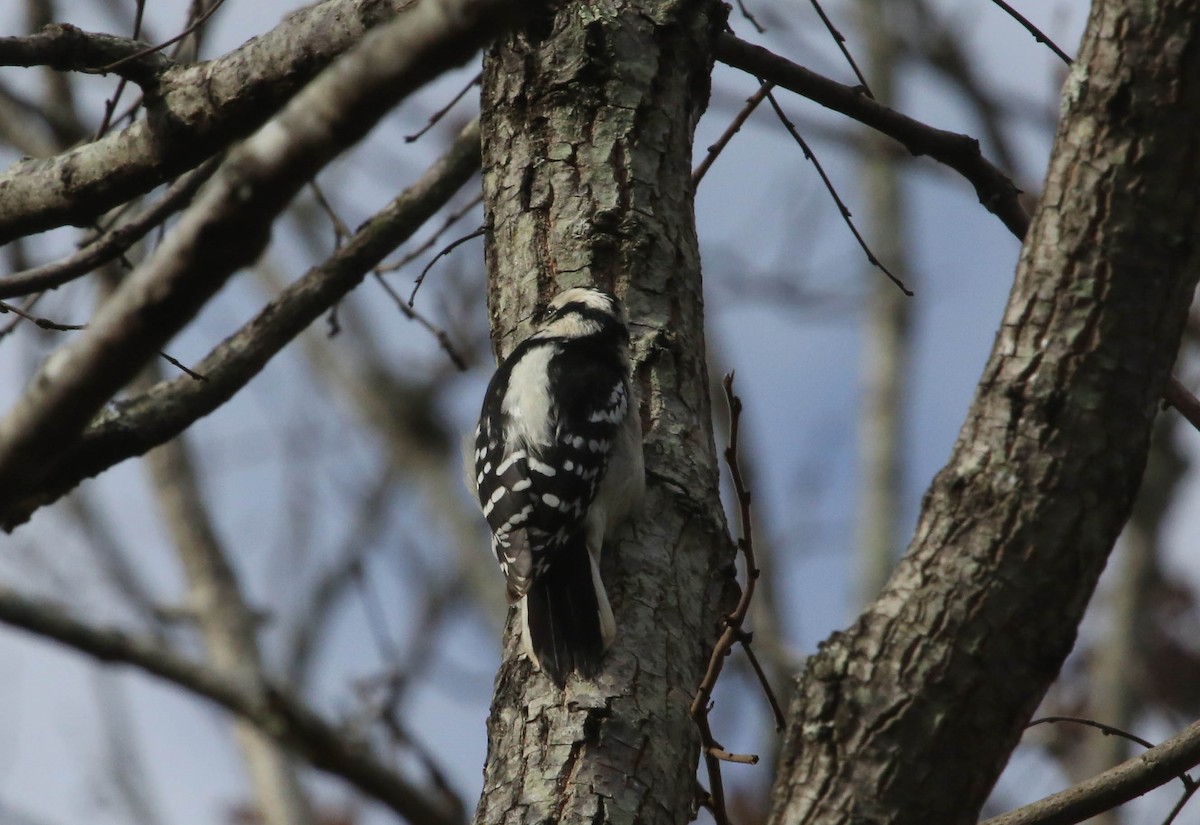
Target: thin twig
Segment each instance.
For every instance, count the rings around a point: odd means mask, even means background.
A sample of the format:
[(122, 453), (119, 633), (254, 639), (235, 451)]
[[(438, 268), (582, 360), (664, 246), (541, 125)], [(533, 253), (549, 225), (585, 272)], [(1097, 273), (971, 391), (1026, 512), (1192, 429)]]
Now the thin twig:
[(319, 185), (314, 180), (309, 183), (315, 199), (318, 205), (330, 220), (334, 230), (334, 250), (340, 249), (345, 240), (353, 236), (353, 232), (337, 213)]
[(752, 96), (746, 100), (746, 104), (737, 114), (717, 141), (709, 147), (705, 157), (693, 172), (693, 186), (697, 187), (709, 169), (723, 150), (774, 86), (772, 82), (768, 81), (761, 84), (759, 88)]
[[(730, 372), (723, 380), (722, 384), (730, 410), (730, 427), (729, 442), (724, 457), (729, 468), (735, 494), (739, 507), (739, 531), (738, 548), (743, 555), (746, 569), (746, 584), (739, 602), (727, 621), (726, 634), (728, 641), (726, 648), (726, 656), (734, 641), (741, 642), (745, 649), (750, 650), (751, 635), (743, 626), (748, 614), (760, 574), (754, 551), (751, 509), (751, 493), (747, 488), (740, 468), (739, 451), (740, 418), (743, 407), (740, 398), (733, 393), (734, 374)], [(765, 678), (765, 674), (759, 668), (758, 673), (768, 697), (774, 700), (774, 694)]]
[(25, 318), (25, 313), (29, 312), (33, 306), (37, 304), (45, 294), (45, 292), (38, 292), (26, 298), (21, 309), (22, 313), (13, 313), (14, 317), (0, 329), (0, 340), (10, 335)]
[[(754, 764), (758, 757), (728, 753), (713, 737), (708, 717), (713, 690), (732, 647), (740, 641), (748, 651), (751, 636), (743, 629), (760, 573), (754, 556), (751, 511), (751, 495), (744, 482), (738, 459), (738, 438), (742, 402), (733, 392), (733, 372), (724, 376), (723, 385), (730, 412), (729, 441), (724, 453), (725, 462), (729, 469), (738, 506), (740, 535), (737, 544), (745, 563), (746, 581), (735, 609), (724, 620), (725, 628), (712, 651), (707, 670), (690, 707), (690, 712), (701, 734), (703, 752), (710, 784), (711, 810), (719, 825), (728, 824), (720, 766), (722, 760)], [(755, 668), (769, 696), (773, 696), (760, 668)]]
[(435, 336), (440, 346), (447, 354), (456, 367), (461, 371), (467, 371), (468, 365), (465, 359), (457, 350), (451, 341), (446, 331), (436, 326), (404, 301), (380, 273), (373, 272), (374, 279), (381, 285), (400, 311), (410, 320), (414, 320)]
[(214, 0), (213, 5), (208, 8), (183, 30), (171, 38), (155, 46), (147, 48), (104, 66), (88, 70), (90, 73), (101, 74), (106, 74), (127, 63), (139, 58), (159, 52), (171, 45), (189, 36), (207, 21), (223, 4), (225, 0)]
[(446, 105), (432, 114), (425, 126), (415, 133), (405, 136), (404, 141), (409, 144), (419, 139), (438, 123), (467, 93), (473, 87), (481, 83), (482, 73), (478, 74), (457, 93)]
[(795, 126), (784, 112), (772, 93), (768, 92), (767, 97), (777, 115), (785, 128), (801, 148), (806, 158), (814, 165), (826, 188), (835, 202), (843, 219), (866, 256), (869, 263), (881, 270), (905, 295), (911, 297), (914, 293), (875, 256), (853, 222), (852, 214), (841, 198), (829, 177), (808, 144), (799, 133)]
[(706, 704), (700, 714), (692, 713), (701, 735), (702, 747), (709, 782), (709, 786), (707, 805), (718, 825), (731, 825), (727, 811), (719, 757), (714, 752), (720, 749), (713, 736), (708, 717), (708, 711), (711, 706)]
[(208, 381), (207, 377), (187, 367), (180, 361), (164, 351), (160, 351), (159, 356), (195, 380), (202, 381)]
[[(949, 80), (969, 102), (975, 112), (983, 133), (983, 143), (992, 145), (997, 165), (1016, 174), (1019, 167), (1014, 139), (1007, 131), (1011, 125), (1012, 106), (996, 88), (976, 61), (976, 56), (957, 28), (953, 28), (932, 11), (927, 0), (916, 0), (908, 5), (915, 19), (909, 24), (918, 39), (902, 47), (909, 53), (917, 55)], [(1023, 191), (1036, 191), (1039, 185), (1032, 184), (1022, 187)]]
[[(88, 324), (64, 324), (56, 322), (30, 314), (24, 310), (0, 300), (0, 314), (12, 313), (18, 316), (14, 323), (20, 320), (26, 320), (43, 329), (55, 331), (77, 331), (87, 329)], [(204, 381), (208, 380), (205, 376), (192, 370), (164, 351), (159, 351), (158, 355), (194, 379)], [(7, 327), (2, 333), (7, 334)]]
[(1157, 788), (1175, 778), (1181, 778), (1186, 772), (1200, 763), (1200, 720), (1163, 743), (1133, 758), (1067, 789), (1007, 813), (986, 820), (980, 825), (1074, 825)]
[(1072, 64), (1072, 59), (1048, 37), (1004, 0), (992, 0), (992, 2), (1003, 10), (1032, 34), (1037, 42), (1042, 43), (1049, 48), (1068, 65)]
[(399, 667), (400, 657), (399, 648), (390, 630), (388, 621), (378, 594), (372, 586), (370, 578), (364, 574), (364, 565), (360, 563), (353, 568), (352, 575), (362, 603), (369, 631), (382, 661), (390, 668), (395, 669)]
[[(185, 49), (191, 49), (187, 60), (197, 60), (200, 52), (203, 38), (206, 32), (202, 25), (211, 16), (211, 12), (204, 10), (205, 0), (190, 0), (188, 14), (188, 21), (186, 25), (192, 28), (184, 37), (177, 40), (171, 52), (172, 59), (178, 59), (185, 54)], [(188, 43), (189, 38), (193, 43)]]
[(1165, 405), (1173, 407), (1196, 429), (1200, 431), (1200, 400), (1185, 387), (1178, 379), (1171, 377), (1163, 391), (1163, 400)]
[(745, 634), (739, 640), (742, 644), (742, 648), (746, 655), (765, 694), (773, 714), (776, 733), (782, 733), (786, 728), (786, 717), (759, 661), (750, 644), (750, 634)]
[(1030, 728), (1039, 725), (1066, 722), (1080, 724), (1095, 728), (1101, 731), (1106, 735), (1111, 735), (1120, 737), (1136, 743), (1147, 749), (1154, 747), (1153, 743), (1126, 731), (1088, 718), (1054, 715), (1056, 716), (1040, 717), (1029, 722), (1026, 727)]
[(141, 94), (131, 103), (121, 115), (114, 116), (115, 108), (127, 82), (125, 78), (121, 78), (113, 97), (106, 101), (105, 112), (101, 123), (92, 137), (92, 142), (98, 141), (111, 129), (114, 124), (128, 119), (132, 123), (135, 115), (145, 102), (145, 96)]
[(303, 694), (310, 684), (313, 665), (331, 625), (331, 620), (357, 575), (356, 569), (367, 561), (368, 555), (386, 544), (381, 537), (384, 519), (398, 474), (397, 465), (385, 461), (377, 477), (368, 482), (363, 490), (356, 490), (354, 510), (339, 526), (338, 548), (330, 554), (331, 561), (297, 599), (297, 603), (303, 605), (303, 615), (290, 624), (284, 646), (284, 663), (279, 675)]
[[(1187, 787), (1166, 818), (1163, 822), (1163, 825), (1172, 825), (1185, 806), (1200, 787), (1200, 783), (1191, 780), (1191, 784)], [(1185, 773), (1184, 778), (1190, 779)]]
[(30, 322), (43, 329), (57, 331), (78, 331), (86, 328), (86, 324), (77, 325), (60, 323), (41, 317), (35, 316), (13, 305), (0, 300), (0, 314), (12, 313), (25, 320)]
[(858, 79), (862, 89), (868, 97), (875, 100), (875, 96), (871, 90), (867, 81), (845, 44), (847, 39), (834, 25), (817, 0), (809, 0), (828, 31), (833, 38)]
[(483, 201), (483, 195), (481, 191), (459, 209), (449, 213), (443, 223), (428, 239), (393, 263), (387, 264), (382, 264), (375, 269), (375, 273), (382, 274), (399, 270), (433, 247), (440, 237), (456, 223), (468, 214)]
[(211, 177), (219, 165), (221, 158), (216, 156), (173, 183), (159, 200), (125, 223), (101, 234), (77, 252), (63, 259), (0, 278), (0, 298), (16, 297), (38, 291), (56, 288), (121, 255), (172, 214), (187, 206), (202, 184)]
[(766, 33), (766, 28), (760, 24), (753, 14), (748, 9), (743, 0), (737, 0), (737, 5), (742, 16), (756, 29), (757, 33), (762, 34)]
[(422, 270), (416, 280), (408, 301), (409, 308), (413, 306), (417, 292), (424, 281), (426, 276), (439, 259), (447, 255), (459, 246), (475, 238), (483, 236), (485, 232), (485, 228), (481, 226), (468, 234), (457, 239), (449, 244), (436, 254)]
[(981, 203), (988, 211), (996, 215), (1015, 236), (1023, 238), (1029, 227), (1030, 217), (1019, 199), (1019, 191), (1010, 178), (986, 159), (981, 153), (978, 141), (968, 136), (932, 127), (870, 99), (853, 87), (830, 80), (768, 50), (724, 33), (717, 36), (716, 56), (721, 62), (767, 80), (858, 121), (897, 140), (913, 155), (925, 155), (955, 170), (973, 185)]
[(733, 763), (754, 765), (759, 762), (759, 757), (754, 754), (743, 754), (733, 753), (719, 747), (713, 746), (706, 749), (706, 753), (720, 760)]
[[(113, 122), (113, 114), (128, 83), (127, 78), (121, 77), (113, 94), (106, 102), (101, 123), (92, 136), (92, 141), (95, 142), (105, 135)], [(134, 41), (140, 38), (144, 15), (146, 0), (137, 0), (131, 37)], [(130, 112), (136, 111), (136, 107), (140, 106), (144, 98), (140, 95)]]
[(420, 762), (434, 788), (452, 809), (457, 819), (461, 820), (465, 819), (465, 807), (463, 801), (455, 790), (445, 772), (437, 762), (433, 753), (408, 732), (401, 720), (396, 706), (388, 706), (379, 717), (395, 744), (403, 747)]

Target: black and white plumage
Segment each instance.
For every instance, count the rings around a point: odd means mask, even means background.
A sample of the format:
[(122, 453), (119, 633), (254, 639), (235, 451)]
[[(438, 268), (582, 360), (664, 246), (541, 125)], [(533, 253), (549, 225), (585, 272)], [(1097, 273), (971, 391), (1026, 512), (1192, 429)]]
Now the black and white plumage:
[(492, 533), (492, 548), (506, 577), (508, 600), (520, 608), (523, 644), (528, 655), (560, 688), (572, 670), (587, 678), (595, 674), (615, 633), (615, 622), (598, 568), (603, 541), (640, 501), (644, 484), (640, 418), (631, 393), (628, 332), (615, 297), (595, 288), (571, 288), (557, 295), (549, 304), (540, 327), (505, 358), (488, 386), (475, 436), (473, 484)]

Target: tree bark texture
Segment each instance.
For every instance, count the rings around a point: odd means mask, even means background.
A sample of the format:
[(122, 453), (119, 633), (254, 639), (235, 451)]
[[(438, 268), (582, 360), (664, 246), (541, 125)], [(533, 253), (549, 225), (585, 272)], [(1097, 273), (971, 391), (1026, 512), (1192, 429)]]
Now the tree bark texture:
[(694, 0), (608, 0), (597, 3), (568, 3), (493, 47), (485, 59), (482, 132), (490, 311), (496, 349), (505, 354), (527, 331), (533, 308), (564, 287), (592, 283), (615, 289), (630, 313), (649, 487), (642, 517), (606, 547), (602, 571), (616, 615), (618, 636), (596, 681), (571, 680), (561, 693), (525, 660), (510, 621), (489, 724), (489, 752), (477, 823), (682, 823), (695, 808), (699, 739), (688, 711), (717, 631), (719, 608), (732, 583), (733, 555), (718, 496), (703, 335), (703, 306), (690, 173), (693, 128), (707, 101), (713, 37), (722, 17), (718, 5)]
[(949, 461), (927, 492), (914, 540), (884, 592), (851, 628), (825, 641), (798, 681), (774, 797), (773, 823), (972, 823), (1037, 704), (1072, 646), (1080, 617), (1127, 515), (1143, 471), (1156, 406), (1174, 360), (1200, 265), (1200, 17), (1193, 2), (1097, 1), (1064, 94), (1063, 112), (1045, 190), (1021, 256), (1011, 297), (974, 401)]

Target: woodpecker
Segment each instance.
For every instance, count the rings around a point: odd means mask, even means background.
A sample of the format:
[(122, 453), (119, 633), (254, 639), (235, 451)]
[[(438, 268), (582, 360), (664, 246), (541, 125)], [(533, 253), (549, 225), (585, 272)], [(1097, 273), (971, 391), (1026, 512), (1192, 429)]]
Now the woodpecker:
[(520, 610), (523, 646), (530, 659), (561, 689), (571, 671), (589, 679), (597, 673), (617, 629), (598, 567), (603, 543), (637, 507), (645, 489), (640, 416), (632, 393), (628, 329), (616, 297), (597, 288), (570, 288), (551, 299), (539, 326), (505, 358), (488, 385), (475, 435), (473, 484), (492, 535), (491, 546), (506, 578), (508, 600)]

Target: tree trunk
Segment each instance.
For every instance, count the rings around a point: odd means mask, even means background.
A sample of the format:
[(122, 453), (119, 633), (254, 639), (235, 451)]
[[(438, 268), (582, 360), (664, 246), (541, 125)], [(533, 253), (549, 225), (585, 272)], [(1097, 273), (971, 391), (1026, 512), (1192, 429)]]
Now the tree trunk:
[(733, 557), (718, 496), (703, 335), (703, 307), (690, 171), (693, 128), (707, 102), (712, 40), (721, 18), (717, 4), (684, 0), (622, 0), (595, 4), (569, 3), (492, 48), (485, 59), (482, 129), (490, 308), (494, 340), (503, 354), (527, 331), (532, 310), (560, 288), (592, 283), (611, 288), (624, 298), (631, 319), (648, 482), (643, 518), (606, 547), (602, 571), (615, 611), (619, 635), (595, 682), (572, 679), (561, 693), (522, 656), (510, 622), (489, 724), (489, 753), (476, 822), (682, 823), (696, 806), (698, 735), (687, 713), (716, 634), (719, 605), (731, 582)]
[(1139, 488), (1157, 403), (1176, 354), (1200, 263), (1200, 18), (1192, 2), (1097, 1), (1065, 92), (1064, 111), (1041, 203), (1024, 247), (1003, 324), (953, 454), (930, 488), (912, 544), (886, 589), (853, 627), (828, 639), (798, 682), (774, 798), (773, 822), (968, 823), (974, 819), (1033, 711), (1072, 646), (1081, 615)]
[[(265, 676), (255, 628), (256, 617), (243, 595), (240, 585), (203, 502), (193, 461), (185, 441), (179, 437), (148, 453), (146, 460), (166, 526), (175, 543), (186, 581), (189, 603), (205, 646), (207, 659), (214, 670), (242, 686), (265, 696)], [(233, 720), (234, 735), (245, 764), (256, 810), (264, 825), (313, 825), (316, 819), (293, 757), (282, 745), (246, 720)]]
[[(879, 594), (894, 568), (900, 544), (900, 522), (903, 502), (904, 426), (910, 343), (910, 314), (912, 299), (888, 280), (878, 268), (869, 265), (866, 272), (869, 288), (861, 365), (862, 394), (859, 433), (860, 486), (857, 519), (858, 591), (861, 597), (854, 607), (866, 606)], [(903, 282), (913, 285), (906, 263), (905, 234), (906, 214), (899, 163), (889, 151), (891, 139), (872, 131), (865, 142), (862, 169), (866, 211), (873, 251)], [(877, 101), (893, 106), (897, 61), (896, 35), (889, 24), (885, 0), (858, 0), (858, 12), (866, 45), (868, 81)]]

